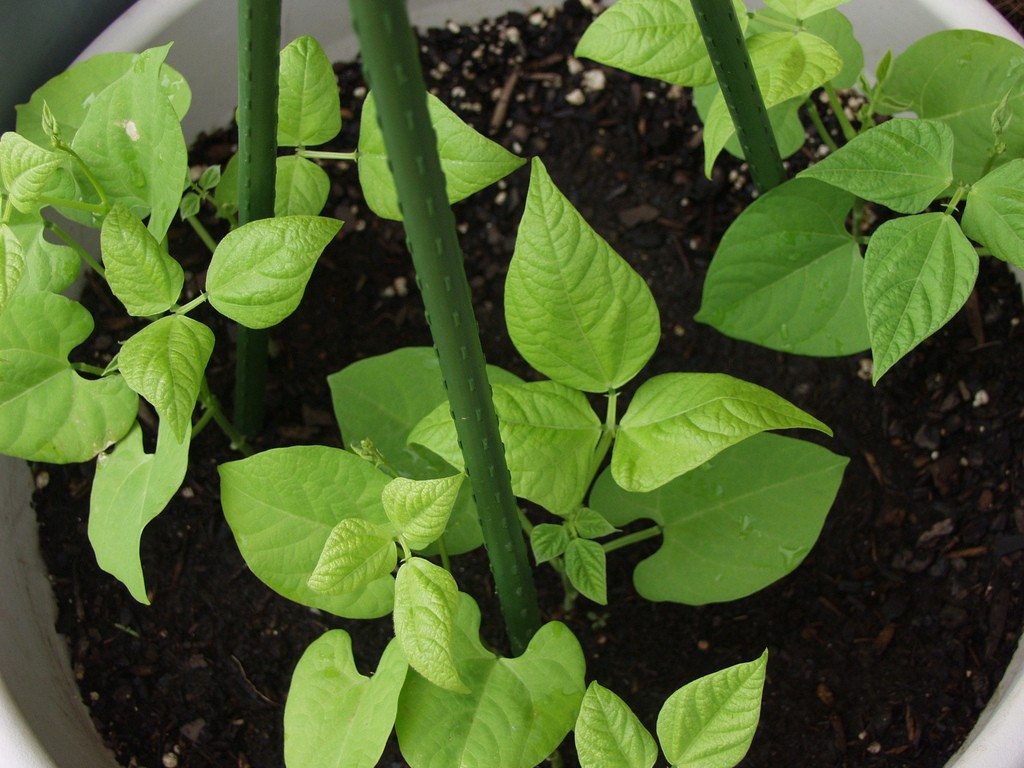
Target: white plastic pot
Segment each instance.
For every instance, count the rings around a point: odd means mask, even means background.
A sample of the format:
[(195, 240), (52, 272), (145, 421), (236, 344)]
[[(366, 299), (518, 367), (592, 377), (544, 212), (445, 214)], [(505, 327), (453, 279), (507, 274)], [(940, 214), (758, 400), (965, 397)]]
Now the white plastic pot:
[[(56, 611), (46, 571), (38, 551), (36, 517), (30, 505), (31, 477), (25, 463), (4, 458), (0, 460), (0, 703), (0, 768), (115, 768), (116, 764), (94, 729), (72, 678), (65, 641), (54, 630)], [(106, 51), (137, 50), (174, 40), (169, 62), (184, 74), (193, 89), (193, 105), (184, 125), (188, 136), (228, 123), (236, 102), (234, 72), (235, 0), (140, 0), (85, 51), (82, 57)], [(985, 0), (853, 0), (842, 9), (850, 16), (864, 45), (869, 67), (888, 49), (898, 52), (922, 35), (945, 28), (976, 28), (1022, 41)], [(980, 721), (946, 768), (1024, 768), (1024, 650), (1018, 650)], [(282, 40), (289, 40), (301, 34), (315, 34), (333, 59), (351, 58), (357, 50), (345, 3), (338, 0), (284, 0)], [(465, 23), (512, 10), (529, 11), (530, 0), (409, 0), (411, 15), (419, 26), (441, 25), (449, 19)]]

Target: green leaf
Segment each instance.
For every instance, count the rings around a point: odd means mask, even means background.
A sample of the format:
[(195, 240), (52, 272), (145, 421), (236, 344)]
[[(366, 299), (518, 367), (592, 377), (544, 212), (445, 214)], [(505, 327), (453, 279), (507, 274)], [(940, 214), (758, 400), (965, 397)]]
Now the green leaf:
[(966, 199), (966, 206), (961, 223), (964, 233), (990, 250), (994, 256), (1015, 266), (1024, 268), (1024, 159), (1016, 159), (989, 173), (971, 187)]
[(586, 539), (577, 538), (570, 541), (565, 551), (565, 562), (566, 574), (574, 587), (582, 594), (593, 601), (603, 605), (607, 605), (606, 578), (606, 559), (604, 549), (599, 543)]
[[(601, 424), (582, 393), (552, 381), (544, 381), (515, 385), (493, 385), (493, 398), (515, 495), (539, 504), (555, 514), (566, 515), (580, 502), (591, 479), (593, 454), (601, 433)], [(409, 442), (425, 446), (457, 469), (462, 469), (464, 464), (454, 424), (446, 402), (427, 415), (410, 433)]]
[[(842, 70), (842, 59), (833, 47), (816, 35), (801, 31), (796, 33), (786, 32), (770, 32), (753, 35), (747, 42), (751, 61), (766, 107), (771, 108), (788, 100), (805, 96), (837, 75)], [(705, 159), (705, 174), (710, 177), (715, 160), (735, 131), (724, 97), (719, 93), (710, 106), (704, 129)]]
[(407, 673), (407, 666), (396, 641), (391, 641), (386, 647), (372, 679), (361, 675), (356, 670), (349, 633), (339, 629), (326, 632), (306, 649), (293, 674), (284, 711), (284, 757), (287, 768), (374, 768), (378, 763), (395, 722), (399, 698)]
[(107, 215), (102, 226), (100, 243), (107, 281), (116, 297), (123, 302), (130, 315), (149, 316), (165, 312), (178, 300), (184, 283), (184, 270), (153, 237), (140, 220), (121, 204), (116, 204)]
[(558, 524), (538, 524), (530, 531), (530, 540), (535, 560), (538, 565), (552, 560), (565, 552), (569, 543), (569, 535), (564, 525)]
[[(432, 125), (437, 137), (441, 167), (446, 179), (446, 190), (449, 203), (457, 202), (501, 179), (523, 164), (525, 160), (511, 153), (476, 131), (433, 95), (427, 94), (428, 109)], [(374, 213), (385, 219), (401, 220), (396, 191), (388, 166), (384, 142), (377, 120), (375, 103), (372, 92), (365, 99), (361, 116), (358, 149), (358, 176), (367, 204)]]
[(165, 316), (146, 327), (124, 342), (118, 357), (118, 367), (130, 387), (152, 404), (162, 419), (168, 421), (176, 440), (183, 441), (191, 430), (191, 419), (205, 370), (214, 346), (214, 333), (204, 324), (182, 315)]
[(221, 169), (219, 165), (213, 165), (204, 169), (197, 182), (198, 187), (205, 191), (211, 191), (220, 183), (221, 177)]
[(90, 500), (88, 535), (99, 566), (124, 584), (136, 600), (146, 605), (150, 603), (146, 588), (140, 555), (141, 536), (148, 523), (161, 513), (181, 486), (188, 466), (190, 435), (179, 441), (172, 435), (166, 422), (161, 422), (155, 453), (149, 454), (144, 451), (140, 426), (135, 425), (115, 447), (113, 453), (103, 453), (98, 456)]
[(398, 571), (395, 587), (394, 623), (396, 637), (410, 666), (430, 682), (449, 691), (470, 693), (459, 674), (454, 654), (455, 618), (459, 605), (459, 590), (453, 578), (446, 570), (423, 559), (414, 557), (405, 562)]
[(330, 62), (320, 45), (314, 38), (307, 35), (293, 40), (280, 53), (277, 143), (282, 146), (315, 146), (328, 142), (341, 131), (341, 118), (339, 93), (334, 72)]
[(865, 257), (864, 296), (874, 362), (873, 382), (877, 382), (896, 362), (952, 318), (968, 298), (977, 278), (979, 263), (978, 255), (953, 218), (942, 213), (926, 213), (885, 222), (872, 236)]
[(804, 20), (848, 2), (848, 0), (765, 0), (765, 4), (770, 8), (793, 19)]
[(594, 539), (605, 537), (619, 530), (606, 520), (602, 514), (588, 507), (580, 507), (573, 514), (570, 520), (578, 535), (583, 538)]
[(599, 477), (589, 498), (592, 505), (620, 527), (638, 520), (652, 520), (662, 527), (663, 542), (657, 552), (636, 565), (633, 584), (644, 599), (696, 605), (734, 600), (750, 595), (788, 574), (802, 561), (815, 542), (841, 482), (847, 459), (806, 441), (765, 433), (748, 439), (721, 452), (697, 470), (684, 475), (650, 493), (632, 493), (622, 490), (607, 471)]
[(619, 696), (596, 682), (590, 683), (584, 696), (575, 727), (575, 744), (581, 768), (653, 768), (658, 756), (658, 749), (654, 739), (625, 702)]
[(179, 216), (183, 221), (198, 215), (201, 207), (201, 200), (199, 195), (194, 192), (187, 192), (182, 198), (179, 205)]
[(670, 373), (655, 377), (647, 381), (638, 389), (621, 421), (612, 456), (611, 470), (616, 482), (624, 489), (636, 492), (652, 491), (676, 477), (696, 468), (724, 449), (765, 430), (796, 428), (816, 429), (832, 436), (827, 426), (769, 390), (724, 374)]
[(385, 527), (359, 518), (348, 518), (342, 520), (334, 526), (325, 544), (318, 561), (307, 581), (308, 586), (316, 592), (327, 595), (346, 595), (365, 588), (374, 582), (391, 574), (397, 563), (397, 552), (394, 540)]
[(274, 208), (276, 217), (295, 215), (318, 216), (325, 207), (330, 190), (330, 180), (326, 172), (316, 164), (298, 155), (289, 155), (276, 158), (275, 201)]
[(657, 721), (657, 735), (669, 763), (676, 768), (731, 768), (740, 762), (749, 749), (758, 723), (767, 663), (767, 650), (758, 659), (721, 670), (687, 684), (670, 696), (663, 706)]
[(459, 475), (435, 479), (416, 480), (399, 477), (390, 481), (383, 490), (382, 501), (387, 516), (406, 545), (413, 550), (422, 550), (441, 537), (445, 530), (465, 476)]
[(549, 622), (535, 634), (523, 656), (512, 659), (499, 658), (484, 648), (479, 639), (480, 612), (471, 597), (460, 593), (453, 654), (460, 677), (470, 691), (467, 695), (448, 691), (411, 672), (400, 697), (396, 728), (402, 754), (412, 768), (457, 765), (497, 768), (533, 768), (554, 751), (572, 727), (584, 692), (584, 658), (577, 640), (563, 623)]
[(6, 305), (8, 300), (15, 292), (21, 282), (26, 269), (26, 261), (22, 245), (8, 225), (2, 224), (0, 228), (0, 314)]
[(6, 189), (10, 204), (23, 213), (33, 212), (42, 205), (37, 200), (45, 191), (53, 175), (65, 159), (59, 154), (36, 145), (14, 132), (4, 132), (0, 138), (0, 180)]
[[(73, 65), (47, 82), (33, 93), (28, 103), (17, 106), (17, 132), (35, 144), (48, 145), (51, 139), (43, 129), (43, 108), (46, 103), (57, 120), (63, 140), (69, 143), (83, 122), (97, 95), (128, 72), (137, 58), (137, 54), (117, 52), (100, 54)], [(160, 67), (159, 88), (169, 101), (179, 121), (188, 111), (191, 101), (191, 93), (187, 83), (181, 74), (166, 64)]]
[(505, 287), (506, 318), (510, 336), (518, 351), (532, 366), (554, 380), (571, 387), (591, 392), (606, 392), (630, 381), (649, 359), (661, 337), (658, 310), (646, 283), (586, 222), (554, 185), (540, 160), (534, 158), (527, 201)]
[(952, 183), (953, 134), (945, 124), (936, 120), (894, 119), (869, 129), (800, 174), (829, 184), (902, 213), (917, 213), (923, 210)]
[(221, 180), (213, 194), (213, 201), (217, 210), (217, 215), (223, 219), (229, 220), (238, 211), (238, 169), (239, 161), (236, 153), (228, 161), (221, 176)]
[(277, 324), (294, 311), (300, 301), (315, 264), (321, 253), (337, 234), (343, 224), (338, 220), (314, 216), (288, 216), (250, 222), (229, 233), (219, 244), (213, 255), (207, 275), (207, 291), (210, 303), (223, 315), (250, 328), (266, 328)]
[(794, 179), (775, 188), (746, 208), (727, 230), (712, 261), (704, 286), (701, 308), (694, 319), (711, 325), (726, 335), (781, 351), (817, 356), (842, 356), (862, 351), (869, 347), (863, 297), (863, 262), (858, 244), (846, 230), (845, 220), (855, 201), (852, 195), (811, 179)]
[(357, 594), (324, 595), (311, 590), (307, 583), (335, 526), (344, 519), (357, 518), (386, 527), (388, 523), (380, 500), (387, 476), (350, 452), (319, 446), (301, 446), (270, 450), (242, 460), (219, 465), (222, 507), (243, 557), (255, 575), (276, 592), (296, 602), (348, 618), (375, 618), (390, 613), (393, 597), (393, 577), (382, 577)]
[(124, 436), (134, 423), (138, 404), (137, 397), (120, 375), (87, 381), (73, 370), (67, 358), (70, 351), (87, 338), (93, 329), (93, 319), (81, 305), (57, 294), (27, 293), (10, 297), (0, 316), (0, 453), (30, 460), (57, 463), (74, 463), (88, 460)]
[[(654, 78), (682, 86), (698, 86), (715, 81), (715, 73), (690, 0), (620, 0), (602, 12), (590, 25), (575, 48), (575, 56), (588, 58), (637, 75)], [(733, 4), (741, 29), (746, 27), (748, 17), (742, 0), (734, 0)]]
[(1007, 149), (995, 162), (996, 166), (1024, 154), (1024, 132), (1019, 129), (1024, 120), (1024, 48), (1003, 38), (981, 32), (965, 30), (949, 30), (923, 37), (895, 59), (879, 100), (914, 112), (920, 117), (939, 119), (952, 129), (955, 139), (953, 166), (954, 177), (958, 182), (972, 183), (980, 178), (996, 139), (992, 131), (991, 116), (1004, 99), (1015, 128), (1002, 137)]
[[(803, 98), (795, 98), (774, 106), (768, 110), (769, 120), (779, 148), (780, 156), (785, 158), (795, 153), (802, 148), (807, 139), (806, 131), (799, 114), (799, 108), (803, 103)], [(717, 82), (693, 89), (693, 101), (701, 121), (705, 122), (712, 103), (721, 92)], [(736, 158), (745, 159), (744, 151), (735, 132), (723, 148)]]
[(78, 255), (69, 247), (49, 242), (44, 237), (45, 228), (43, 220), (37, 213), (24, 214), (12, 209), (8, 224), (8, 228), (20, 245), (25, 264), (25, 268), (16, 288), (18, 293), (41, 292), (60, 293), (70, 286), (78, 276), (80, 269), (80, 261)]
[(842, 69), (829, 81), (836, 89), (847, 89), (855, 86), (864, 67), (864, 56), (862, 47), (856, 37), (852, 24), (841, 11), (830, 9), (814, 15), (803, 22), (803, 29), (823, 39), (837, 51), (843, 63)]
[(161, 84), (165, 76), (160, 68), (170, 46), (148, 50), (138, 55), (126, 73), (95, 96), (71, 146), (90, 169), (112, 202), (121, 202), (140, 218), (149, 215), (148, 228), (157, 241), (162, 241), (177, 211), (188, 168), (187, 152), (178, 117)]

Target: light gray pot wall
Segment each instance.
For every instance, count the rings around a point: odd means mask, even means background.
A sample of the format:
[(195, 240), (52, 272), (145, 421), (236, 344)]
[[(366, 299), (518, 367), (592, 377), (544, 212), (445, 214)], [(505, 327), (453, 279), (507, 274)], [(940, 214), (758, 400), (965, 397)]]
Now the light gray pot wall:
[[(82, 704), (70, 672), (65, 643), (54, 631), (55, 607), (44, 567), (39, 556), (35, 517), (30, 507), (31, 479), (25, 463), (0, 458), (0, 768), (115, 768), (116, 764), (101, 743)], [(234, 108), (234, 0), (144, 0), (131, 7), (114, 26), (101, 35), (86, 53), (136, 49), (176, 41), (168, 60), (186, 76), (194, 91), (193, 105), (184, 125), (189, 136), (228, 123)], [(970, 27), (1015, 36), (985, 0), (854, 0), (842, 8), (852, 19), (865, 45), (868, 62), (875, 62), (889, 47), (897, 52), (923, 34), (949, 27)], [(964, 749), (948, 764), (948, 768), (1024, 768), (1024, 653), (1019, 651)], [(319, 38), (332, 58), (350, 58), (356, 50), (344, 0), (284, 0), (283, 40), (308, 32)], [(409, 0), (413, 21), (422, 26), (443, 24), (448, 18), (465, 23), (513, 9), (530, 10), (529, 0)], [(0, 114), (0, 125), (11, 116)], [(4, 62), (11, 56), (4, 45)]]

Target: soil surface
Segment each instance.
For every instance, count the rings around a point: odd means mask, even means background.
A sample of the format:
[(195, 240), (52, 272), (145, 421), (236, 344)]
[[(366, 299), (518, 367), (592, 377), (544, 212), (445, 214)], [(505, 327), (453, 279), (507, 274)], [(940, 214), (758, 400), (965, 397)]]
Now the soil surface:
[[(589, 677), (621, 693), (650, 728), (666, 695), (700, 675), (771, 651), (761, 723), (744, 766), (939, 766), (959, 746), (1002, 674), (1024, 622), (1024, 338), (1020, 290), (1002, 264), (984, 258), (976, 294), (960, 314), (873, 387), (865, 377), (866, 356), (818, 360), (780, 354), (737, 342), (693, 321), (710, 255), (729, 222), (750, 199), (750, 184), (735, 161), (721, 161), (712, 180), (703, 177), (699, 126), (686, 91), (572, 60), (569, 54), (592, 15), (573, 0), (561, 14), (512, 15), (497, 23), (429, 32), (422, 51), (433, 91), (481, 131), (524, 156), (540, 155), (555, 181), (601, 234), (647, 279), (662, 311), (663, 343), (641, 378), (671, 370), (724, 372), (767, 386), (829, 424), (837, 437), (820, 442), (852, 459), (818, 544), (796, 572), (751, 598), (698, 608), (644, 602), (631, 587), (631, 568), (658, 543), (614, 553), (609, 559), (609, 608), (581, 600), (572, 616), (561, 615), (558, 582), (543, 568), (540, 583), (545, 614), (568, 621), (585, 647)], [(234, 458), (225, 438), (211, 426), (194, 443), (187, 484), (144, 535), (142, 554), (153, 605), (143, 607), (97, 567), (85, 534), (92, 465), (36, 468), (42, 539), (77, 677), (98, 728), (124, 766), (282, 768), (282, 711), (292, 669), (306, 646), (331, 626), (353, 631), (360, 670), (371, 671), (390, 632), (390, 621), (346, 622), (288, 602), (260, 584), (241, 559), (219, 507), (216, 463)], [(358, 359), (430, 340), (400, 227), (376, 219), (362, 203), (354, 167), (329, 162), (334, 181), (328, 212), (347, 222), (318, 265), (300, 310), (274, 331), (267, 428), (257, 447), (313, 443), (341, 445), (324, 376)], [(488, 360), (534, 378), (507, 340), (502, 311), (503, 284), (529, 179), (526, 167), (455, 208)], [(132, 330), (117, 302), (95, 281), (83, 298), (97, 316), (97, 335), (81, 358), (103, 365)], [(352, 150), (365, 90), (357, 67), (339, 67), (346, 128), (331, 149)], [(478, 554), (456, 559), (456, 578), (495, 617), (484, 559)], [(189, 229), (177, 227), (171, 244), (198, 292), (209, 257)], [(219, 329), (210, 379), (228, 401), (230, 331), (202, 309), (197, 315)], [(227, 161), (234, 141), (229, 133), (202, 140), (192, 160), (198, 165)], [(395, 755), (381, 764), (403, 765)]]

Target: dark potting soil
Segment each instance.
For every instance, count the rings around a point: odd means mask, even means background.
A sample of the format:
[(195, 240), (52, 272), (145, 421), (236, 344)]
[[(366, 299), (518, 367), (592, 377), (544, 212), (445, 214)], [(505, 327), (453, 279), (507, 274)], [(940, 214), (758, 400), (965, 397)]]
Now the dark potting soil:
[[(796, 572), (754, 596), (729, 604), (694, 607), (647, 603), (631, 587), (631, 570), (658, 542), (610, 556), (608, 608), (580, 600), (573, 615), (562, 615), (560, 588), (548, 569), (540, 569), (540, 588), (546, 616), (569, 622), (585, 647), (589, 676), (623, 695), (650, 728), (666, 695), (696, 677), (770, 651), (761, 722), (745, 766), (939, 766), (957, 749), (1002, 675), (1024, 622), (1024, 341), (1020, 290), (1003, 265), (985, 258), (974, 298), (953, 320), (872, 388), (865, 355), (822, 361), (785, 355), (737, 342), (693, 321), (707, 266), (720, 235), (752, 194), (741, 165), (722, 160), (711, 181), (703, 177), (699, 127), (687, 91), (572, 60), (569, 55), (592, 14), (572, 1), (561, 14), (511, 15), (498, 23), (430, 32), (422, 48), (425, 70), (434, 92), (479, 129), (519, 154), (542, 156), (554, 180), (599, 232), (647, 279), (661, 310), (663, 341), (643, 376), (673, 370), (725, 372), (767, 386), (831, 425), (837, 437), (819, 442), (852, 459), (819, 541)], [(292, 669), (306, 646), (329, 627), (351, 630), (360, 670), (370, 673), (391, 631), (389, 621), (347, 622), (288, 602), (260, 584), (243, 563), (219, 508), (216, 464), (234, 458), (223, 436), (210, 427), (194, 442), (187, 484), (144, 535), (142, 554), (153, 605), (141, 606), (96, 566), (85, 532), (92, 466), (36, 466), (42, 540), (79, 684), (99, 730), (125, 766), (281, 768), (282, 712)], [(350, 164), (332, 162), (333, 186), (328, 211), (347, 223), (320, 261), (299, 311), (274, 331), (267, 428), (256, 447), (315, 443), (341, 445), (324, 376), (356, 360), (401, 346), (430, 344), (400, 226), (378, 220), (366, 209)], [(455, 208), (488, 360), (531, 376), (507, 339), (502, 310), (503, 283), (529, 179), (525, 168)], [(84, 298), (97, 317), (97, 333), (81, 358), (103, 364), (132, 330), (116, 300), (95, 280)], [(456, 559), (456, 577), (492, 620), (488, 641), (502, 647), (486, 562), (479, 553)], [(364, 91), (357, 67), (338, 68), (347, 127), (331, 148), (352, 149)], [(171, 246), (190, 274), (191, 291), (201, 290), (208, 255), (190, 230), (178, 226)], [(210, 379), (229, 400), (230, 333), (210, 312), (198, 313), (219, 330)], [(192, 162), (224, 163), (233, 149), (229, 132), (201, 140)], [(382, 765), (403, 765), (393, 749)]]

